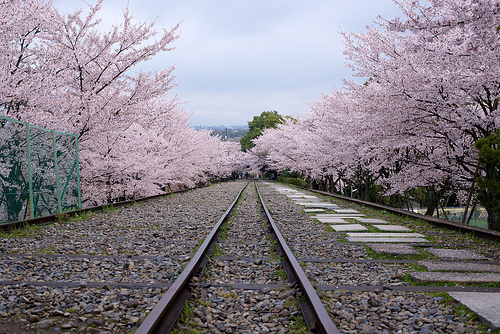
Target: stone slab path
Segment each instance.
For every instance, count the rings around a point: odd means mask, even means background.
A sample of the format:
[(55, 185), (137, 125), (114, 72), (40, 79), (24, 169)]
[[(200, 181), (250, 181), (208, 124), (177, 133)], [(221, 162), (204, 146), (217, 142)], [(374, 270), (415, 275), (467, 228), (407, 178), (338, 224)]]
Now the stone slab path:
[(378, 238), (376, 237), (385, 238), (391, 237), (400, 238), (408, 238), (413, 237), (424, 238), (425, 236), (419, 233), (370, 233), (366, 232), (368, 233), (347, 233), (348, 238), (349, 237), (356, 237), (360, 238), (363, 237)]
[(428, 240), (423, 238), (413, 238), (409, 237), (405, 238), (389, 237), (349, 237), (346, 239), (350, 242), (364, 243), (362, 242), (371, 243), (379, 242), (382, 243), (421, 243), (428, 242)]
[(481, 284), (486, 283), (495, 283), (500, 282), (500, 274), (494, 273), (469, 273), (447, 272), (414, 272), (410, 274), (413, 281), (419, 282), (430, 282), (435, 283), (439, 282), (448, 281), (458, 283), (468, 284), (477, 283)]
[[(383, 219), (366, 216), (356, 210), (341, 207), (334, 203), (326, 202), (319, 198), (284, 186), (275, 186), (276, 190), (292, 199), (295, 203), (304, 207), (304, 212), (315, 213), (310, 217), (330, 226), (334, 231), (344, 233), (347, 242), (356, 243), (364, 243), (375, 252), (403, 256), (410, 256), (422, 254), (417, 249), (422, 242), (428, 244), (432, 242), (423, 234), (413, 232), (410, 228), (392, 223)], [(438, 283), (446, 281), (464, 284), (500, 283), (500, 265), (487, 263), (486, 257), (466, 249), (452, 249), (432, 247), (428, 248), (425, 244), (423, 249), (441, 260), (432, 260), (418, 261), (418, 265), (429, 271), (423, 272), (411, 272), (410, 276), (414, 282)], [(476, 313), (489, 324), (492, 329), (500, 329), (500, 293), (458, 292), (451, 292), (450, 295)], [(316, 213), (324, 209), (323, 213)]]
[(449, 295), (479, 315), (479, 317), (486, 321), (493, 330), (500, 329), (500, 293), (467, 292), (450, 292)]
[[(345, 219), (347, 218), (331, 218), (327, 217), (325, 218), (317, 218), (320, 222), (328, 224), (332, 223), (339, 224), (353, 224)], [(355, 225), (354, 223), (353, 225)]]
[(358, 224), (343, 224), (341, 225), (330, 225), (334, 230), (338, 232), (349, 231), (365, 231), (368, 229), (362, 225)]
[(321, 212), (325, 212), (325, 210), (323, 209), (317, 208), (313, 208), (315, 209), (304, 209), (304, 212), (309, 213)]
[(395, 231), (404, 232), (409, 232), (412, 230), (405, 227), (398, 225), (386, 224), (388, 225), (380, 224), (373, 224), (372, 226), (382, 231), (386, 231), (397, 232)]
[(429, 248), (428, 252), (442, 259), (461, 260), (484, 260), (487, 259), (483, 256), (468, 250), (443, 249), (433, 248)]
[(388, 224), (390, 223), (386, 221), (381, 219), (375, 218), (354, 218), (357, 220), (363, 223), (380, 224)]
[(317, 214), (313, 216), (311, 216), (311, 218), (315, 218), (319, 220), (322, 219), (335, 218), (339, 218), (354, 219), (359, 221), (358, 217), (359, 218), (365, 216), (362, 214), (333, 214), (326, 213), (322, 214)]
[(459, 261), (419, 261), (418, 264), (424, 267), (430, 271), (448, 271), (471, 272), (495, 272), (500, 273), (500, 265), (495, 265), (484, 263), (474, 263)]
[(401, 243), (399, 244), (395, 244), (380, 243), (376, 244), (368, 244), (369, 247), (374, 251), (378, 253), (383, 253), (395, 255), (415, 255), (420, 254), (415, 248), (410, 245)]

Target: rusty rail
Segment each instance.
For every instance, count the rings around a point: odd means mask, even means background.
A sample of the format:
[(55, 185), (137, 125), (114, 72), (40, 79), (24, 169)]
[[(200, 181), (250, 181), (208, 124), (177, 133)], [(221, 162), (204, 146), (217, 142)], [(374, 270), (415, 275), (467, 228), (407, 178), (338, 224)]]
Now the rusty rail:
[[(152, 200), (158, 198), (165, 197), (173, 194), (177, 194), (187, 192), (194, 189), (192, 188), (172, 191), (165, 193), (129, 200), (106, 204), (103, 205), (68, 211), (63, 212), (62, 215), (69, 217), (73, 217), (77, 214), (81, 214), (89, 212), (97, 212), (104, 211), (105, 207), (116, 208), (131, 205), (135, 203), (140, 203)], [(58, 214), (54, 214), (52, 215), (43, 216), (17, 221), (4, 223), (0, 223), (0, 229), (15, 228), (25, 225), (34, 225), (53, 222), (58, 220)]]
[(500, 232), (463, 224), (431, 216), (424, 215), (406, 210), (391, 207), (375, 203), (352, 198), (337, 194), (311, 189), (301, 187), (301, 189), (320, 194), (352, 202), (379, 210), (384, 210), (396, 214), (400, 216), (423, 220), (433, 225), (445, 228), (457, 230), (462, 233), (468, 233), (491, 240), (500, 241)]
[(311, 283), (300, 266), (296, 258), (290, 249), (271, 216), (271, 215), (265, 204), (257, 185), (256, 186), (257, 192), (262, 206), (269, 224), (268, 225), (270, 232), (277, 242), (276, 246), (278, 247), (277, 251), (279, 255), (283, 257), (282, 263), (285, 269), (290, 283), (295, 283), (299, 285), (305, 298), (303, 303), (301, 303), (301, 309), (307, 325), (310, 331), (314, 333), (329, 333), (333, 334), (340, 333), (338, 329), (334, 324)]
[(175, 324), (189, 297), (188, 284), (192, 276), (201, 274), (207, 262), (207, 256), (211, 253), (220, 234), (220, 229), (232, 212), (243, 192), (249, 183), (249, 181), (240, 191), (235, 199), (230, 205), (226, 211), (220, 218), (212, 230), (206, 238), (190, 262), (166, 292), (155, 307), (152, 310), (143, 322), (134, 333), (139, 334), (164, 333), (169, 333)]

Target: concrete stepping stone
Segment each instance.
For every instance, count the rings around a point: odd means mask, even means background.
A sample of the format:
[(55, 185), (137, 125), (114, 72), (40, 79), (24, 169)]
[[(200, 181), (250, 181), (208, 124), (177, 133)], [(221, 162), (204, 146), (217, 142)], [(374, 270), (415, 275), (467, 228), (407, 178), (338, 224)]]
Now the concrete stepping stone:
[(321, 216), (322, 214), (318, 215), (312, 216), (310, 217), (313, 218), (320, 220), (324, 219), (326, 223), (334, 222), (336, 221), (330, 221), (328, 220), (337, 219), (349, 219), (356, 218), (356, 216), (354, 216), (354, 217), (347, 214), (344, 215), (340, 214), (336, 216), (327, 216), (325, 217)]
[(363, 216), (365, 215), (361, 214), (331, 214), (325, 213), (327, 214), (318, 214), (313, 216), (313, 218), (353, 218), (357, 220), (359, 220), (358, 217)]
[(298, 191), (298, 190), (288, 187), (284, 186), (280, 186), (272, 185), (271, 187), (275, 188), (278, 191)]
[(333, 203), (326, 202), (324, 201), (320, 198), (314, 197), (316, 198), (312, 198), (305, 196), (295, 197), (288, 196), (291, 200), (305, 202), (315, 202), (313, 203), (321, 202), (331, 204)]
[(386, 231), (403, 232), (407, 231), (411, 231), (411, 230), (405, 227), (398, 225), (381, 225), (375, 224), (371, 226), (378, 228), (379, 230)]
[(359, 242), (364, 243), (362, 242), (377, 243), (415, 243), (428, 242), (428, 240), (423, 238), (413, 237), (402, 238), (392, 237), (347, 237), (346, 239), (350, 242)]
[(483, 260), (487, 258), (474, 252), (467, 250), (442, 249), (434, 248), (429, 248), (427, 251), (436, 256), (442, 259), (463, 260)]
[(447, 272), (414, 272), (409, 274), (413, 280), (417, 282), (429, 282), (434, 283), (444, 281), (449, 281), (457, 283), (470, 284), (474, 283), (478, 284), (485, 283), (500, 283), (500, 274), (496, 273), (469, 273)]
[(344, 224), (352, 224), (352, 223), (341, 218), (315, 218), (317, 219), (321, 222), (323, 223), (327, 223)]
[(303, 208), (304, 212), (309, 213), (319, 212), (323, 212), (326, 210), (318, 208), (314, 208), (312, 209), (304, 209)]
[(334, 230), (338, 232), (351, 231), (362, 231), (367, 230), (367, 228), (359, 224), (344, 224), (342, 225), (330, 225)]
[(500, 306), (500, 293), (486, 292), (449, 292), (449, 295), (456, 300), (467, 307), (474, 312), (478, 314), (479, 318), (486, 322), (492, 330), (500, 329), (500, 318), (499, 314)]
[(277, 189), (278, 192), (285, 195), (298, 195), (302, 196), (306, 195), (305, 193), (294, 190), (287, 189), (281, 190), (279, 190)]
[(378, 244), (369, 244), (368, 247), (369, 247), (374, 251), (378, 253), (385, 253), (395, 255), (414, 255), (419, 254), (419, 252), (411, 246), (406, 244), (391, 244), (382, 243)]
[(421, 237), (425, 237), (425, 236), (419, 233), (379, 233), (375, 232), (373, 233), (369, 232), (371, 233), (348, 233), (349, 238), (350, 237), (367, 237), (365, 238), (372, 237), (381, 237), (385, 238), (394, 237), (400, 238)]
[(350, 214), (355, 214), (360, 212), (356, 210), (346, 209), (335, 209), (333, 210), (337, 212), (337, 213)]
[(357, 218), (355, 219), (363, 223), (380, 224), (388, 224), (390, 223), (381, 219), (373, 218)]
[(500, 265), (495, 265), (484, 263), (471, 263), (459, 261), (419, 261), (418, 264), (425, 267), (430, 271), (444, 271), (479, 272), (495, 272), (500, 273)]
[[(317, 202), (301, 200), (299, 200), (294, 202), (298, 205), (311, 207), (310, 203), (311, 204), (315, 204), (319, 203), (320, 204), (324, 204), (324, 202)], [(333, 209), (334, 209), (334, 207), (330, 208)]]
[(339, 207), (335, 205), (334, 204), (318, 202), (310, 202), (306, 203), (300, 204), (306, 207), (317, 208), (321, 208), (334, 210)]
[(293, 196), (286, 196), (292, 200), (297, 201), (312, 203), (313, 202), (315, 203), (320, 202), (327, 203), (322, 200), (323, 199), (315, 198), (304, 198), (304, 196), (297, 197)]

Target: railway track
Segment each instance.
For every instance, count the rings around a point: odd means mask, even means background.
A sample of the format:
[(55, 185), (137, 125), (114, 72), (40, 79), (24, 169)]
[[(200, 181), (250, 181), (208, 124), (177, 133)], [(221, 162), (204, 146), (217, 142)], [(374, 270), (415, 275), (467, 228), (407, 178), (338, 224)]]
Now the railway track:
[[(324, 231), (297, 232), (297, 228), (288, 230), (285, 223), (281, 228), (303, 266), (304, 270), (318, 290), (341, 332), (353, 332), (382, 333), (386, 332), (477, 333), (489, 330), (476, 323), (463, 324), (454, 311), (463, 307), (456, 304), (454, 298), (469, 304), (464, 294), (489, 293), (479, 295), (478, 299), (496, 300), (499, 290), (500, 246), (491, 236), (484, 240), (462, 230), (437, 227), (414, 217), (402, 217), (400, 213), (391, 214), (388, 209), (377, 210), (370, 206), (293, 188), (276, 185), (270, 186), (301, 206)], [(490, 317), (486, 319), (491, 328), (499, 328), (500, 317), (494, 303), (489, 306)], [(285, 206), (272, 203), (271, 210), (277, 213), (277, 220), (286, 221)]]
[(0, 240), (0, 333), (57, 333), (78, 331), (100, 333), (127, 333), (133, 331), (153, 308), (188, 263), (197, 247), (242, 188), (243, 183), (226, 183), (181, 193), (115, 209), (109, 208), (100, 213), (87, 214), (83, 213), (76, 219), (4, 232)]
[[(178, 316), (190, 294), (188, 287), (192, 278), (198, 283), (190, 286), (196, 291), (189, 307), (204, 311), (207, 317), (219, 319), (219, 325), (208, 324), (200, 319), (189, 325), (210, 331), (239, 332), (268, 331), (275, 328), (280, 332), (287, 332), (297, 319), (298, 307), (294, 302), (301, 300), (300, 307), (309, 331), (323, 333), (339, 333), (311, 284), (279, 231), (262, 199), (260, 192), (256, 189), (248, 189), (230, 223), (223, 224), (228, 217), (224, 215), (215, 226), (191, 262), (135, 333), (141, 334), (169, 332), (177, 321)], [(202, 260), (211, 257), (216, 246), (218, 255), (223, 255), (230, 251), (237, 259)], [(218, 307), (206, 309), (205, 305), (215, 306), (208, 297), (209, 290), (220, 292)], [(247, 305), (251, 299), (260, 300), (261, 307), (252, 309)], [(245, 320), (239, 323), (225, 322), (231, 312), (231, 320), (240, 318)], [(178, 324), (177, 331), (190, 330), (191, 328)], [(284, 286), (285, 271), (290, 285)], [(273, 312), (272, 308), (279, 306), (281, 312)], [(263, 291), (252, 298), (256, 289)], [(227, 216), (233, 210), (232, 206), (227, 211)], [(218, 286), (219, 290), (212, 290), (213, 285)], [(259, 212), (259, 206), (263, 208), (264, 214)], [(252, 247), (246, 247), (250, 241)]]
[[(90, 216), (77, 221), (63, 222), (19, 232), (17, 236), (4, 235), (0, 240), (0, 333), (59, 333), (70, 332), (111, 333), (143, 333), (164, 332), (173, 325), (173, 332), (194, 333), (297, 333), (310, 331), (332, 333), (481, 333), (483, 324), (456, 313), (461, 307), (445, 293), (468, 292), (500, 292), (499, 284), (494, 281), (500, 264), (500, 248), (497, 243), (447, 230), (432, 228), (421, 222), (350, 204), (275, 184), (260, 182), (258, 191), (251, 185), (242, 192), (245, 182), (236, 182), (217, 185)], [(437, 280), (432, 275), (445, 272), (443, 264), (454, 270), (461, 264), (461, 271), (451, 271), (456, 282)], [(362, 238), (403, 238), (393, 233), (404, 233), (406, 238), (423, 239), (419, 241), (370, 240)], [(473, 283), (470, 276), (460, 283), (461, 276), (473, 273), (484, 280)], [(181, 301), (173, 309), (166, 307), (173, 300)], [(463, 251), (446, 256), (441, 255), (446, 250)], [(216, 224), (222, 227), (217, 233), (211, 230)], [(259, 196), (263, 199), (265, 209), (260, 209)], [(243, 197), (236, 203), (236, 195), (241, 192)], [(167, 313), (171, 319), (158, 320)], [(237, 204), (233, 213), (229, 204)], [(176, 290), (185, 298), (179, 300)], [(489, 274), (490, 283), (483, 282)], [(456, 259), (460, 256), (476, 258)]]

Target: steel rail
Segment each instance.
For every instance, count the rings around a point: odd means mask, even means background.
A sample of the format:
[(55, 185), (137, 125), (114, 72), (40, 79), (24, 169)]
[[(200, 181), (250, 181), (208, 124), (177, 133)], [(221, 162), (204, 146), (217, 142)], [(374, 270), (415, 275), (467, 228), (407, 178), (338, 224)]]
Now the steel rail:
[(333, 334), (340, 333), (322, 303), (313, 286), (300, 266), (296, 258), (288, 246), (284, 238), (280, 232), (264, 202), (263, 198), (256, 183), (255, 185), (258, 195), (267, 220), (269, 223), (269, 228), (271, 233), (277, 242), (279, 249), (278, 253), (283, 257), (282, 263), (285, 269), (290, 283), (296, 283), (300, 286), (305, 298), (305, 302), (300, 306), (307, 325), (310, 331), (314, 333), (331, 333)]
[(337, 194), (311, 189), (300, 187), (301, 189), (316, 193), (352, 202), (376, 209), (383, 210), (396, 214), (400, 216), (423, 220), (436, 226), (457, 230), (463, 233), (464, 232), (492, 240), (500, 241), (500, 232), (490, 230), (454, 222), (436, 217), (428, 216), (405, 210), (395, 208), (375, 203), (352, 198)]
[[(198, 188), (190, 188), (188, 189), (178, 190), (160, 194), (124, 201), (97, 206), (63, 212), (62, 215), (67, 215), (68, 217), (72, 217), (78, 214), (90, 212), (97, 212), (104, 211), (104, 207), (111, 207), (115, 208), (130, 205), (136, 203), (141, 203), (158, 198), (165, 197), (174, 194), (183, 193)], [(55, 221), (59, 218), (57, 214), (52, 215), (42, 216), (18, 221), (3, 223), (0, 224), (0, 229), (15, 228), (23, 225), (24, 224), (33, 225), (47, 223)]]
[(220, 218), (202, 244), (192, 259), (156, 305), (151, 311), (134, 333), (138, 334), (169, 333), (175, 324), (185, 305), (190, 295), (188, 288), (188, 284), (191, 278), (196, 275), (201, 275), (204, 268), (207, 262), (207, 257), (212, 251), (215, 246), (215, 244), (221, 233), (220, 229), (229, 217), (249, 182), (247, 182), (225, 212)]

